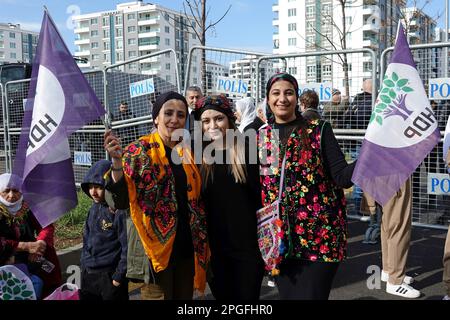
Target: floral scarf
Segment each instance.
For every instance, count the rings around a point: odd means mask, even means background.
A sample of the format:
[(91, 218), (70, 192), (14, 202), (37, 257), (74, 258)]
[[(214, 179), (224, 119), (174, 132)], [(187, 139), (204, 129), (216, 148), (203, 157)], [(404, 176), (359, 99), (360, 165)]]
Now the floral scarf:
[[(175, 193), (175, 179), (168, 160), (163, 143), (158, 133), (156, 132), (141, 138), (127, 147), (124, 152), (123, 163), (125, 178), (127, 182), (131, 217), (142, 241), (145, 252), (150, 259), (156, 272), (164, 270), (168, 265), (172, 250), (176, 231), (178, 206)], [(206, 266), (209, 252), (207, 243), (206, 216), (203, 206), (199, 201), (201, 188), (201, 177), (188, 149), (178, 147), (176, 150), (183, 161), (182, 165), (187, 177), (187, 184), (188, 208), (190, 215), (190, 222), (194, 248), (195, 262), (195, 268), (194, 287), (202, 293), (206, 287)]]

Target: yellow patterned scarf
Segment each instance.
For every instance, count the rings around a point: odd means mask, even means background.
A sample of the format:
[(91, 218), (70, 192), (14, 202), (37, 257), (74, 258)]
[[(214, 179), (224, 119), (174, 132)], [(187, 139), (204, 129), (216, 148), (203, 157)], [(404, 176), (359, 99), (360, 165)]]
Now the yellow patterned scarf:
[[(178, 206), (175, 194), (175, 180), (171, 170), (164, 146), (159, 134), (156, 132), (143, 137), (131, 144), (125, 149), (123, 157), (123, 164), (126, 182), (127, 182), (131, 217), (142, 241), (145, 252), (150, 259), (156, 272), (164, 270), (168, 265), (172, 250), (176, 231)], [(206, 266), (209, 253), (206, 228), (206, 217), (203, 207), (199, 202), (201, 187), (201, 177), (189, 151), (177, 146), (176, 151), (183, 161), (182, 165), (187, 177), (187, 184), (188, 207), (190, 215), (190, 223), (194, 247), (195, 267), (194, 287), (202, 293), (206, 287)]]

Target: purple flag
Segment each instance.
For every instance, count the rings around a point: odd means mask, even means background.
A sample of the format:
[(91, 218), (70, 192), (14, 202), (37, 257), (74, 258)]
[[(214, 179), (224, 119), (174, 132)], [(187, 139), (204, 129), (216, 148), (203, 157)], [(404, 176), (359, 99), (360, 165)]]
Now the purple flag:
[(353, 182), (382, 205), (386, 204), (405, 182), (439, 141), (440, 137), (436, 119), (432, 110), (421, 79), (417, 70), (401, 23), (399, 24), (395, 48), (385, 74), (366, 133), (352, 178)]
[(22, 126), (21, 134), (14, 164), (13, 172), (23, 179), (22, 190), (24, 198), (28, 203), (40, 224), (44, 227), (55, 221), (62, 215), (77, 205), (77, 199), (74, 176), (68, 139), (69, 135), (88, 123), (105, 114), (104, 109), (78, 67), (66, 46), (47, 11), (45, 10), (36, 55), (33, 63), (32, 76)]

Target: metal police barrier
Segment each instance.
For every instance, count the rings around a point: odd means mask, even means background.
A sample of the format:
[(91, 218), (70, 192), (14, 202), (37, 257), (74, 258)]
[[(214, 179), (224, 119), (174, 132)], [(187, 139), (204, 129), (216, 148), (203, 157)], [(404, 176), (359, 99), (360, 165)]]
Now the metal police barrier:
[[(256, 94), (255, 88), (257, 77), (257, 62), (260, 57), (266, 55), (265, 53), (228, 49), (198, 46), (194, 46), (190, 50), (184, 80), (184, 93), (189, 86), (196, 86), (200, 87), (205, 95), (216, 94), (225, 94), (232, 100), (242, 97), (251, 96), (255, 98)], [(205, 61), (205, 70), (202, 71), (202, 61)], [(271, 73), (271, 69), (268, 73)]]
[[(442, 139), (439, 143), (430, 153), (412, 175), (413, 207), (412, 205), (413, 217), (413, 224), (426, 227), (446, 229), (450, 221), (450, 182), (445, 163), (442, 157)], [(445, 54), (445, 49), (450, 47), (450, 43), (433, 43), (431, 44), (412, 45), (410, 46), (417, 69), (422, 80), (426, 91), (429, 96), (431, 106), (435, 114), (442, 137), (443, 138), (446, 124), (450, 113), (450, 104), (448, 100), (447, 86), (450, 89), (449, 81), (435, 81), (434, 79), (447, 77), (444, 66)], [(383, 51), (380, 61), (381, 74), (383, 77), (394, 48), (390, 47)]]
[[(376, 57), (374, 51), (370, 49), (356, 49), (354, 50), (328, 51), (314, 51), (295, 54), (275, 55), (264, 56), (258, 59), (257, 66), (257, 100), (261, 102), (265, 98), (266, 78), (272, 74), (267, 75), (267, 70), (273, 70), (273, 72), (288, 72), (298, 80), (300, 94), (306, 90), (315, 90), (320, 100), (319, 108), (323, 119), (331, 123), (334, 132), (349, 163), (357, 159), (363, 138), (369, 121), (376, 96)], [(362, 191), (357, 185), (345, 191), (348, 202), (348, 211), (351, 216), (358, 216), (362, 195)], [(369, 92), (362, 92), (363, 87)], [(368, 85), (371, 79), (372, 85)]]
[(9, 172), (9, 165), (7, 159), (6, 147), (7, 141), (7, 135), (5, 127), (6, 119), (5, 115), (6, 111), (4, 97), (3, 85), (0, 82), (0, 106), (1, 110), (0, 117), (1, 115), (0, 124), (0, 136), (1, 134), (0, 141), (0, 173)]
[[(259, 58), (257, 64), (257, 100), (260, 101), (265, 98), (265, 91), (267, 74), (267, 70), (273, 70), (269, 77), (276, 72), (288, 72), (296, 78), (299, 84), (299, 91), (312, 90), (316, 91), (321, 102), (319, 107), (325, 119), (331, 123), (334, 128), (345, 129), (351, 129), (353, 133), (363, 134), (367, 127), (376, 97), (376, 56), (374, 51), (370, 49), (357, 49), (353, 50), (327, 51), (308, 51), (302, 53), (264, 56)], [(364, 86), (368, 92), (361, 91)]]
[(106, 67), (104, 71), (105, 86), (104, 91), (104, 99), (108, 112), (108, 123), (116, 134), (120, 137), (124, 146), (135, 140), (140, 136), (148, 134), (152, 127), (152, 119), (151, 115), (153, 103), (160, 94), (169, 91), (173, 91), (180, 92), (180, 85), (177, 56), (173, 49), (168, 49), (149, 54), (117, 64)]
[[(73, 164), (75, 179), (77, 184), (81, 183), (82, 179), (89, 168), (94, 162), (105, 158), (106, 155), (103, 146), (103, 137), (105, 130), (104, 119), (98, 119), (88, 124), (78, 131), (72, 134), (69, 138), (69, 143)], [(6, 171), (11, 172), (13, 166), (20, 135), (25, 105), (28, 94), (30, 79), (22, 80), (12, 81), (5, 84), (5, 96), (6, 106), (4, 114), (4, 129), (6, 133), (5, 138), (5, 148), (6, 160), (8, 167)], [(103, 81), (103, 72), (97, 71), (84, 73), (84, 75), (98, 97), (101, 93), (100, 100), (103, 99), (104, 86)]]

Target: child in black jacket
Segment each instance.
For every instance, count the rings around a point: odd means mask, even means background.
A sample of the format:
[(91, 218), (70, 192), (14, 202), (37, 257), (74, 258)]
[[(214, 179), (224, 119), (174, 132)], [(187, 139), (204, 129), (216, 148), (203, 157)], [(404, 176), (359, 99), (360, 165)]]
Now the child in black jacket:
[(100, 160), (94, 164), (87, 173), (81, 186), (82, 190), (94, 201), (90, 209), (86, 220), (83, 238), (83, 248), (81, 258), (81, 266), (82, 272), (80, 296), (80, 300), (128, 300), (128, 283), (126, 277), (127, 255), (126, 211), (122, 210), (117, 210), (109, 206), (105, 200), (105, 182), (104, 175), (110, 168), (111, 162), (107, 160)]

